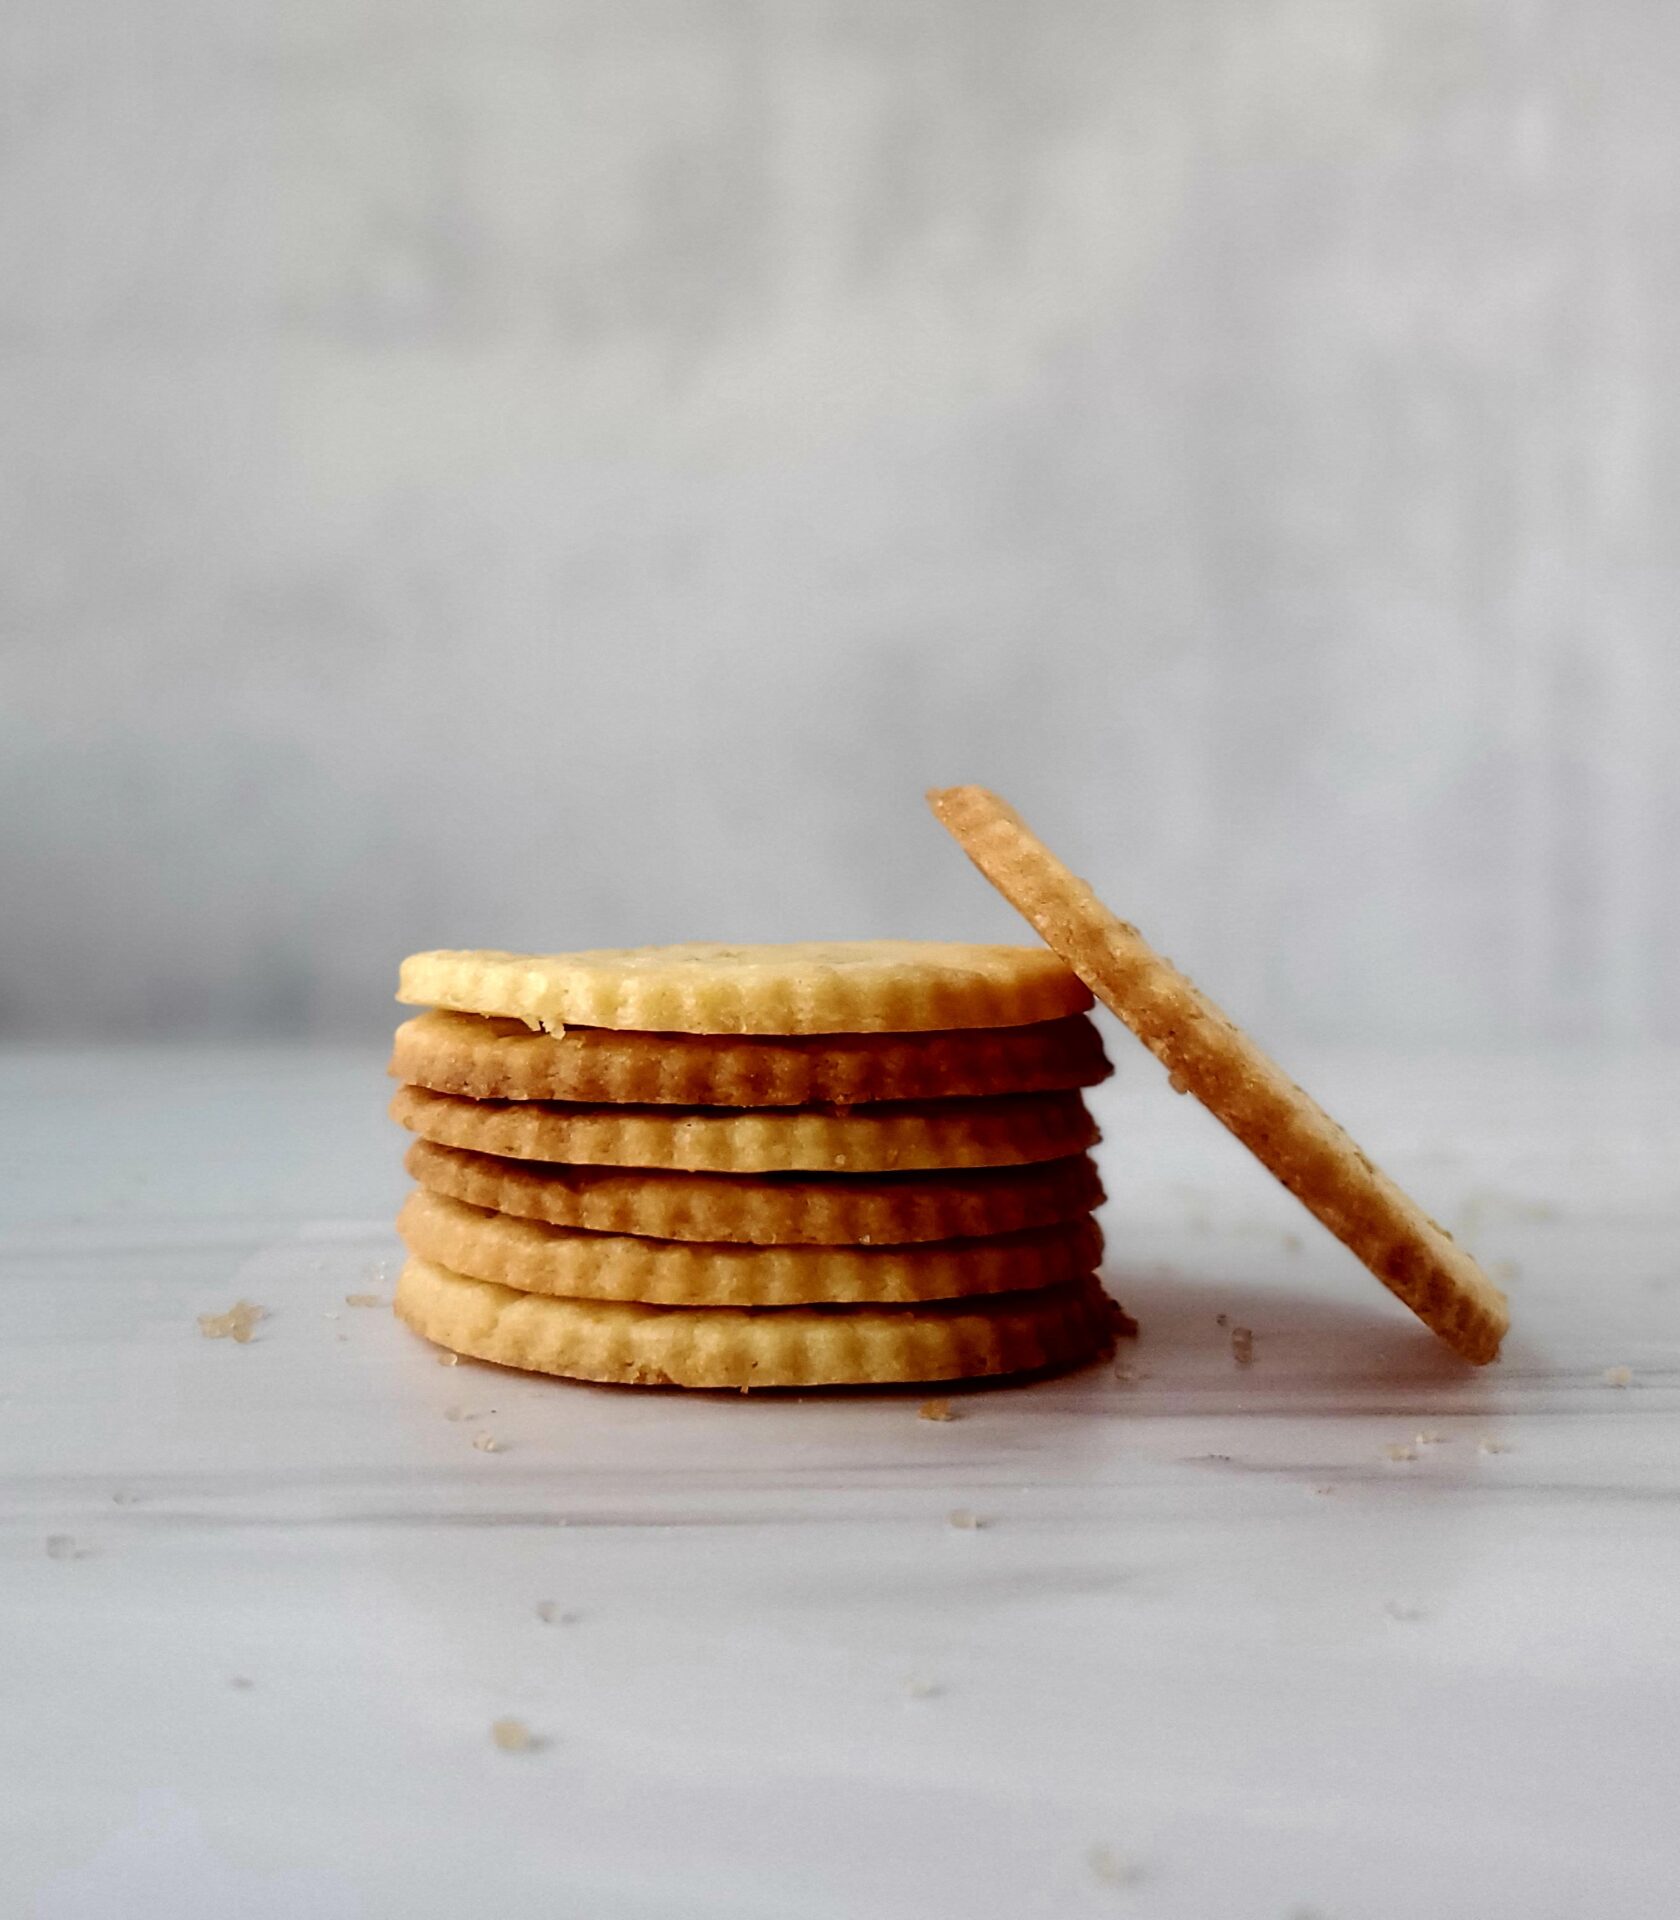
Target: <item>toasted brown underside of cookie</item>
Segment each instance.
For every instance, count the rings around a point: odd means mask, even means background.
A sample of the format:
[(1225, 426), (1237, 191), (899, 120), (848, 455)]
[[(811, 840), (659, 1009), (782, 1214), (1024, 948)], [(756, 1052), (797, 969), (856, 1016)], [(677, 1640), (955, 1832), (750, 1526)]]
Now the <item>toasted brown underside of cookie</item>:
[(453, 1352), (511, 1367), (606, 1383), (736, 1389), (934, 1382), (1072, 1366), (1092, 1359), (1106, 1347), (1115, 1324), (1114, 1308), (1094, 1278), (1071, 1280), (1027, 1294), (919, 1306), (752, 1309), (655, 1306), (530, 1294), (458, 1275), (412, 1256), (400, 1275), (394, 1310), (413, 1330)]
[(1096, 1144), (1098, 1134), (1078, 1092), (1067, 1092), (837, 1109), (701, 1110), (565, 1103), (479, 1101), (404, 1085), (391, 1100), (391, 1115), (408, 1128), (433, 1142), (520, 1159), (587, 1165), (722, 1172), (868, 1172), (1017, 1165), (1063, 1158)]
[(1101, 1259), (1102, 1235), (1088, 1215), (1063, 1224), (973, 1239), (888, 1247), (802, 1246), (769, 1247), (656, 1239), (566, 1228), (477, 1208), (419, 1187), (405, 1201), (397, 1226), (410, 1251), (458, 1274), (528, 1292), (655, 1304), (769, 1308), (838, 1303), (894, 1304), (1035, 1290), (1093, 1272)]
[(1011, 807), (984, 788), (958, 787), (929, 794), (933, 810), (981, 871), (1167, 1068), (1176, 1087), (1191, 1092), (1421, 1319), (1466, 1358), (1479, 1364), (1494, 1360), (1510, 1317), (1505, 1298), (1464, 1250), (1405, 1194), (1253, 1041), (1038, 841)]
[(1111, 1073), (1099, 1033), (1083, 1014), (1012, 1027), (936, 1031), (923, 1034), (691, 1035), (574, 1027), (557, 1034), (534, 1032), (516, 1020), (431, 1010), (398, 1027), (389, 1071), (403, 1082), (478, 1099), (548, 1100), (714, 1107), (774, 1107), (902, 1101), (1046, 1091), (1095, 1085)]
[(871, 941), (732, 947), (714, 943), (538, 955), (484, 950), (427, 952), (403, 960), (397, 998), (405, 1003), (519, 1020), (553, 1032), (571, 1026), (710, 1034), (782, 1034), (922, 1031), (1031, 1024), (1082, 1011), (1092, 1003), (1088, 991), (1064, 964), (1040, 948), (929, 942)]
[(404, 1161), (412, 1176), (431, 1190), (490, 1210), (601, 1232), (638, 1234), (657, 1238), (773, 1245), (898, 1245), (1004, 1233), (1075, 1219), (1099, 1206), (1104, 1195), (1093, 1162), (1085, 1155), (1023, 1167), (971, 1171), (868, 1175), (744, 1175), (562, 1166), (512, 1160), (415, 1140)]

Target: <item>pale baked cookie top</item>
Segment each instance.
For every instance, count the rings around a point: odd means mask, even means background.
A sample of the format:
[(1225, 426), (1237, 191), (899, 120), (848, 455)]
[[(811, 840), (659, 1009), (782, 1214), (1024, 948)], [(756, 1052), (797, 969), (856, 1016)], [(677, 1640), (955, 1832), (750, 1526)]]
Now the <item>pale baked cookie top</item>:
[(517, 1019), (532, 1028), (558, 1031), (567, 1025), (706, 1034), (765, 1034), (907, 1032), (1023, 1025), (1085, 1010), (1093, 999), (1071, 968), (1045, 948), (883, 940), (879, 941), (736, 946), (708, 943), (539, 955), (484, 950), (434, 951), (412, 955), (402, 963), (397, 999), (407, 1004)]

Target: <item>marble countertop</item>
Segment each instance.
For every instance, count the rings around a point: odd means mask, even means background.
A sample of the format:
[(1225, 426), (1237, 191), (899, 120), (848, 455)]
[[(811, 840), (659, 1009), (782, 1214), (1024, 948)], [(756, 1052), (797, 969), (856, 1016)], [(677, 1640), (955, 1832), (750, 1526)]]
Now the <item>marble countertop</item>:
[[(1498, 1367), (1463, 1369), (1122, 1037), (1120, 1079), (1101, 1093), (1111, 1284), (1143, 1324), (1117, 1361), (1059, 1382), (954, 1395), (950, 1423), (918, 1420), (919, 1393), (747, 1399), (578, 1388), (438, 1359), (362, 1294), (389, 1299), (402, 1175), (378, 1057), (312, 1052), (11, 1053), (0, 1057), (0, 1913), (36, 1920), (430, 1920), (430, 1916), (939, 1920), (1116, 1915), (1181, 1920), (1673, 1920), (1680, 1891), (1680, 1060), (1290, 1059), (1310, 1086), (1492, 1266), (1512, 1295), (1516, 1325)], [(201, 1338), (195, 1319), (248, 1298), (269, 1310), (249, 1344)], [(1236, 1365), (1230, 1327), (1253, 1329), (1253, 1364)], [(529, 1729), (523, 1751), (495, 1744), (501, 1720)]]

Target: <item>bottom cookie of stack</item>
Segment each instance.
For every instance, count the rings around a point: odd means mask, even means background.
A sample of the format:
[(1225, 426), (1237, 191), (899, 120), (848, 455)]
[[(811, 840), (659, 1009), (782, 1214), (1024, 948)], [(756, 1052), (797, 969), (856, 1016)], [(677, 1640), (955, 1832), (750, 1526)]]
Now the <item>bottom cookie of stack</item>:
[(1080, 1276), (1027, 1291), (894, 1306), (835, 1305), (768, 1308), (669, 1306), (522, 1292), (496, 1282), (469, 1278), (412, 1254), (397, 1283), (396, 1312), (416, 1333), (459, 1354), (507, 1366), (603, 1383), (737, 1389), (939, 1382), (1070, 1367), (1098, 1357), (1112, 1340), (1118, 1311), (1093, 1275)]

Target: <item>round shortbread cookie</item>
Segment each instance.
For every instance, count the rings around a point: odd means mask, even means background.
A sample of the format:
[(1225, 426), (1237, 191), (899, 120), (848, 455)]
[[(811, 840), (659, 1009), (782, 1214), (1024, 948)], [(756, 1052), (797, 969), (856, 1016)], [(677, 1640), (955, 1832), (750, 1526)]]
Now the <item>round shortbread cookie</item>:
[(669, 1307), (537, 1295), (458, 1275), (419, 1257), (410, 1257), (399, 1276), (394, 1310), (414, 1331), (451, 1351), (505, 1366), (605, 1383), (742, 1390), (943, 1381), (1074, 1366), (1105, 1351), (1117, 1319), (1113, 1305), (1094, 1277), (1065, 1281), (1030, 1294), (902, 1307), (794, 1307), (765, 1311), (725, 1307)]
[(1012, 1026), (1049, 1020), (1087, 1009), (1092, 997), (1070, 968), (1042, 948), (891, 941), (735, 946), (710, 943), (541, 955), (486, 951), (436, 951), (413, 955), (402, 962), (397, 999), (408, 1004), (518, 1019), (530, 1027), (554, 1031), (570, 1026), (713, 1034), (865, 1033)]
[(1112, 1073), (1096, 1027), (1082, 1014), (1015, 1027), (938, 1031), (915, 1035), (843, 1034), (778, 1036), (659, 1034), (577, 1026), (556, 1034), (533, 1032), (520, 1021), (430, 1010), (402, 1023), (396, 1033), (389, 1071), (405, 1083), (479, 1099), (548, 1100), (714, 1107), (771, 1107), (884, 1102), (1047, 1091), (1095, 1085)]
[(1099, 1134), (1078, 1093), (1026, 1094), (1000, 1098), (896, 1104), (844, 1112), (834, 1109), (704, 1110), (481, 1101), (404, 1085), (390, 1102), (392, 1118), (432, 1142), (518, 1159), (584, 1165), (718, 1172), (872, 1172), (1018, 1165), (1064, 1158), (1096, 1144)]
[(662, 1240), (565, 1228), (489, 1211), (419, 1188), (407, 1196), (397, 1226), (410, 1252), (458, 1274), (527, 1292), (672, 1306), (782, 1307), (818, 1304), (891, 1304), (1034, 1290), (1091, 1273), (1101, 1261), (1102, 1232), (1088, 1215), (1061, 1225), (981, 1238), (905, 1247), (758, 1246)]
[(1494, 1359), (1510, 1320), (1506, 1298), (1451, 1236), (1416, 1205), (1250, 1038), (1038, 841), (1013, 809), (982, 787), (961, 787), (929, 794), (932, 809), (984, 875), (1166, 1066), (1177, 1089), (1192, 1093), (1420, 1319), (1466, 1358), (1481, 1365)]
[(986, 1236), (1073, 1220), (1099, 1206), (1104, 1196), (1094, 1163), (1087, 1155), (1015, 1168), (880, 1175), (742, 1175), (563, 1166), (521, 1162), (415, 1140), (406, 1157), (407, 1170), (426, 1188), (479, 1207), (557, 1225), (665, 1239), (773, 1245), (894, 1245)]

